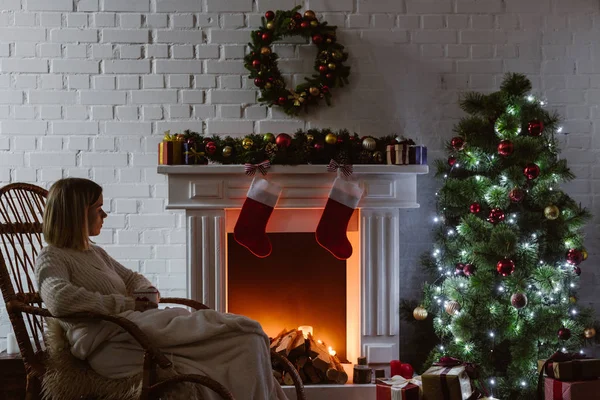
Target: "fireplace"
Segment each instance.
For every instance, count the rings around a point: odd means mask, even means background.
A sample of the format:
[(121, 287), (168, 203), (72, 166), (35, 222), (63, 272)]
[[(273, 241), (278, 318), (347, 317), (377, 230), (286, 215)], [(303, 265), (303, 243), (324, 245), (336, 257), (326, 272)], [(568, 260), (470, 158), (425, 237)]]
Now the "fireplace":
[[(252, 179), (244, 174), (243, 166), (208, 165), (204, 166), (158, 166), (158, 172), (168, 175), (168, 209), (184, 209), (186, 213), (187, 245), (187, 284), (189, 297), (202, 302), (216, 310), (247, 315), (260, 321), (268, 335), (274, 336), (279, 331), (305, 325), (313, 326), (315, 339), (320, 339), (335, 348), (340, 357), (354, 363), (359, 356), (365, 356), (374, 368), (383, 368), (399, 356), (399, 241), (399, 208), (417, 208), (417, 175), (428, 173), (428, 167), (421, 165), (394, 166), (378, 165), (357, 165), (351, 178), (365, 189), (364, 195), (349, 224), (347, 235), (353, 246), (353, 255), (346, 261), (337, 260), (315, 242), (314, 233), (336, 174), (327, 172), (325, 165), (272, 166), (267, 177), (282, 186), (282, 194), (266, 228), (273, 246), (273, 253), (266, 259), (257, 258), (235, 242), (231, 234)], [(375, 394), (345, 384), (344, 398), (372, 398)], [(330, 389), (319, 388), (318, 392), (331, 397)], [(319, 398), (309, 392), (310, 400)], [(298, 299), (303, 296), (313, 297), (309, 299)]]

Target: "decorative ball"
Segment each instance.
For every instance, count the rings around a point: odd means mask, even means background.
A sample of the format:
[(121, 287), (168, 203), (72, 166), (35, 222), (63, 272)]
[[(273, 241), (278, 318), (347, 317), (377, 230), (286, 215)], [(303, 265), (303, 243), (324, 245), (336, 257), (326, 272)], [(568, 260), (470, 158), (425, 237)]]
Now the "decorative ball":
[(476, 267), (472, 264), (465, 264), (463, 271), (464, 275), (468, 277), (472, 276), (475, 272), (476, 271)]
[(332, 55), (334, 59), (339, 61), (340, 60), (343, 58), (343, 53), (337, 50), (333, 52)]
[(206, 152), (210, 155), (214, 154), (216, 152), (217, 148), (216, 144), (213, 142), (211, 141), (205, 144), (205, 148)]
[(363, 138), (362, 145), (365, 150), (374, 151), (376, 148), (376, 142), (374, 138), (370, 137)]
[(326, 65), (320, 65), (318, 68), (319, 72), (321, 73), (325, 73), (329, 70), (328, 69)]
[(336, 135), (332, 133), (328, 133), (325, 137), (325, 142), (328, 144), (332, 145), (337, 143), (337, 137)]
[(271, 10), (270, 10), (265, 13), (265, 17), (267, 20), (271, 20), (274, 19), (275, 15), (275, 13)]
[(222, 151), (223, 156), (226, 158), (230, 157), (232, 154), (233, 150), (231, 146), (224, 146), (223, 150)]
[(570, 329), (563, 327), (559, 329), (557, 334), (559, 339), (564, 340), (566, 340), (570, 339), (571, 335), (571, 333)]
[(306, 10), (304, 14), (304, 18), (309, 19), (307, 20), (312, 20), (316, 18), (316, 16), (315, 12), (311, 10)]
[(266, 42), (270, 42), (271, 40), (271, 34), (267, 32), (266, 32), (261, 35), (261, 37), (262, 41)]
[(265, 84), (264, 80), (261, 78), (255, 78), (254, 80), (254, 84), (258, 87), (263, 87)]
[(282, 96), (278, 98), (278, 104), (280, 105), (284, 105), (286, 103), (287, 99), (287, 98)]
[(268, 82), (264, 85), (265, 90), (266, 89), (271, 89), (272, 87), (272, 83)]
[(571, 249), (566, 253), (567, 262), (571, 264), (576, 266), (580, 264), (583, 260), (583, 255), (581, 251), (577, 249)]
[(306, 134), (306, 140), (309, 144), (310, 143), (314, 140), (314, 136), (311, 134)]
[(445, 311), (450, 315), (455, 315), (459, 312), (461, 308), (460, 304), (456, 301), (452, 300), (453, 301), (448, 301), (445, 305)]
[(303, 21), (300, 23), (300, 27), (303, 29), (307, 29), (310, 25), (311, 24), (307, 21)]
[(263, 136), (263, 140), (267, 142), (271, 143), (275, 141), (275, 137), (272, 133), (268, 132), (270, 133), (265, 133)]
[(323, 36), (318, 34), (316, 34), (312, 36), (312, 39), (313, 43), (318, 45), (319, 44), (323, 42)]
[(266, 153), (269, 157), (273, 157), (276, 153), (278, 149), (278, 146), (274, 143), (267, 143), (265, 147), (265, 151)]
[(504, 157), (506, 157), (512, 154), (514, 150), (514, 145), (511, 141), (507, 140), (503, 140), (498, 144), (497, 148), (498, 154)]
[(261, 63), (259, 60), (253, 60), (252, 62), (252, 66), (256, 69), (260, 67)]
[(581, 251), (583, 258), (584, 261), (587, 260), (588, 256), (588, 252), (586, 250), (582, 249)]
[(455, 267), (455, 274), (460, 276), (464, 275), (464, 270), (465, 264), (461, 263), (457, 263)]
[(462, 150), (465, 144), (465, 140), (461, 137), (458, 137), (458, 136), (451, 139), (451, 146), (456, 150)]
[(293, 19), (296, 21), (298, 21), (302, 19), (302, 15), (300, 13), (296, 12), (293, 16)]
[(470, 212), (474, 214), (476, 214), (480, 212), (481, 211), (481, 207), (479, 203), (475, 202), (470, 205)]
[(558, 207), (554, 205), (550, 205), (544, 208), (544, 215), (547, 219), (552, 220), (553, 220), (557, 219), (560, 215), (560, 211)]
[(247, 150), (249, 150), (253, 145), (254, 144), (252, 139), (248, 138), (244, 138), (242, 141), (242, 147)]
[(337, 66), (336, 65), (335, 63), (328, 63), (328, 65), (327, 66), (329, 70), (335, 70)]
[[(383, 153), (379, 151), (375, 151), (373, 154), (373, 159), (375, 162), (376, 163), (381, 164), (384, 162), (384, 158)], [(338, 138), (338, 141), (342, 139), (340, 138)]]
[(490, 211), (487, 221), (493, 224), (496, 224), (505, 220), (505, 214), (503, 210), (499, 208), (494, 208)]
[(454, 166), (457, 161), (457, 158), (453, 156), (450, 156), (448, 159), (448, 165), (452, 167)]
[(328, 93), (329, 91), (329, 87), (327, 85), (323, 85), (321, 88), (321, 92), (324, 93)]
[(314, 28), (316, 28), (319, 24), (319, 22), (315, 20), (311, 20), (313, 21), (310, 21), (310, 26)]
[(580, 276), (582, 272), (581, 268), (577, 266), (577, 267), (574, 268), (574, 273), (578, 276)]
[(591, 328), (587, 328), (584, 330), (584, 334), (585, 338), (590, 339), (596, 336), (596, 331), (594, 327), (589, 327)]
[(539, 176), (540, 172), (540, 167), (533, 163), (528, 163), (525, 167), (523, 171), (524, 174), (528, 180), (532, 180), (537, 178)]
[(270, 21), (266, 23), (266, 28), (270, 30), (272, 30), (276, 27), (275, 26), (274, 22)]
[(309, 92), (312, 96), (317, 96), (320, 92), (320, 90), (316, 87), (310, 87)]
[(426, 319), (428, 315), (428, 314), (427, 310), (423, 307), (421, 306), (417, 306), (413, 311), (413, 317), (417, 320), (421, 321)]
[(543, 133), (544, 126), (543, 122), (539, 120), (534, 120), (528, 123), (528, 132), (530, 136), (539, 136)]
[(271, 53), (271, 49), (268, 47), (262, 47), (260, 50), (261, 55), (270, 55)]
[(511, 260), (506, 258), (497, 262), (497, 272), (504, 277), (511, 275), (514, 272), (515, 268), (515, 263)]
[(334, 75), (330, 73), (328, 73), (325, 75), (326, 79), (331, 80), (334, 78)]
[(286, 148), (290, 146), (292, 142), (292, 140), (291, 136), (285, 133), (281, 133), (277, 135), (276, 140), (276, 144), (280, 147)]
[(513, 188), (509, 193), (509, 197), (512, 203), (519, 203), (524, 199), (525, 195), (525, 191), (520, 188)]
[(571, 296), (569, 297), (569, 301), (572, 305), (573, 304), (577, 303), (577, 299), (576, 296)]
[(523, 308), (527, 305), (528, 301), (526, 294), (522, 293), (516, 293), (511, 296), (511, 304), (514, 308), (518, 309), (522, 309)]

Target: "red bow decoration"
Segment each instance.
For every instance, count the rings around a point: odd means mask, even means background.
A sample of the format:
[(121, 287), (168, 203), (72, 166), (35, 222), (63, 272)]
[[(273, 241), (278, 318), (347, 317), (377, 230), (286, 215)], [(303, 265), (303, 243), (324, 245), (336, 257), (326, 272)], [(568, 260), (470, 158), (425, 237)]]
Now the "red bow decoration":
[(349, 177), (353, 172), (353, 166), (350, 164), (341, 164), (332, 159), (327, 167), (327, 171), (330, 172), (336, 172), (339, 168), (342, 172), (346, 177)]
[(267, 170), (270, 168), (271, 164), (269, 160), (266, 160), (262, 162), (257, 164), (252, 164), (248, 163), (244, 164), (245, 171), (246, 175), (250, 176), (254, 176), (257, 170), (263, 175), (267, 175)]

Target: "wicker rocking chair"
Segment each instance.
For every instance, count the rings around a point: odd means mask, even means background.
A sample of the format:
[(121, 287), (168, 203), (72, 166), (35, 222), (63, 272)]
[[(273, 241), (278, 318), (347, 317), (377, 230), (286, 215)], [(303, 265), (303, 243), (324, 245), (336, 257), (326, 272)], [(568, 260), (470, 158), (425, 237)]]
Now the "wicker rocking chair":
[[(34, 265), (39, 250), (43, 247), (42, 236), (42, 216), (48, 191), (32, 184), (16, 183), (0, 188), (0, 271), (0, 286), (10, 320), (16, 336), (27, 373), (26, 400), (57, 397), (51, 393), (43, 393), (44, 379), (50, 372), (51, 365), (49, 353), (46, 348), (45, 319), (55, 318), (44, 306), (35, 286)], [(109, 321), (118, 325), (132, 335), (144, 350), (143, 370), (140, 375), (141, 382), (137, 382), (138, 390), (135, 391), (135, 398), (141, 400), (158, 399), (161, 394), (175, 385), (186, 382), (200, 385), (211, 389), (225, 399), (234, 399), (230, 391), (218, 382), (206, 376), (199, 375), (161, 374), (161, 370), (169, 370), (172, 364), (161, 351), (153, 346), (149, 339), (135, 324), (124, 318), (96, 313), (86, 312), (71, 315), (67, 318), (62, 317), (57, 319), (83, 318)], [(306, 399), (301, 379), (295, 368), (284, 358), (272, 353), (273, 359), (283, 365), (293, 378), (298, 400)], [(196, 309), (207, 309), (205, 305), (189, 299), (171, 298), (162, 298), (160, 303), (170, 303), (183, 305)], [(87, 370), (85, 374), (95, 374), (95, 381), (104, 380), (107, 386), (114, 387), (116, 381), (96, 375), (85, 362)], [(95, 390), (93, 393), (86, 393), (77, 398), (92, 398), (99, 397)], [(78, 379), (77, 386), (84, 386)], [(123, 383), (131, 385), (131, 380)], [(132, 391), (130, 387), (122, 391)]]

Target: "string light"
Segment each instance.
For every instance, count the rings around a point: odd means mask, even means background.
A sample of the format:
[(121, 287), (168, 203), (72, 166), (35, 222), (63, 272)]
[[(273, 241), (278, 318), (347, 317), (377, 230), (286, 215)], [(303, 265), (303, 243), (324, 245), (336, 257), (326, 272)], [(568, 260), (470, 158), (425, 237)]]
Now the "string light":
[(563, 128), (561, 125), (559, 128), (558, 126), (557, 133), (562, 133), (563, 132)]
[(489, 334), (490, 337), (493, 338), (495, 337), (495, 333), (492, 331), (490, 331)]
[(571, 312), (572, 315), (577, 315), (577, 313), (578, 313), (576, 309), (572, 309)]
[(494, 378), (491, 378), (489, 381), (490, 385), (495, 386), (496, 382)]
[(445, 349), (443, 345), (440, 345), (439, 348), (441, 351), (444, 351)]
[(438, 218), (437, 216), (433, 218), (433, 220), (436, 224), (437, 223), (440, 221), (439, 216)]
[(521, 381), (520, 383), (522, 387), (526, 387), (527, 385), (528, 384), (524, 381)]
[(527, 99), (529, 102), (533, 102), (535, 99), (533, 95), (529, 95), (528, 94)]
[(448, 235), (451, 236), (455, 234), (455, 231), (453, 229), (449, 229), (448, 231)]

